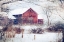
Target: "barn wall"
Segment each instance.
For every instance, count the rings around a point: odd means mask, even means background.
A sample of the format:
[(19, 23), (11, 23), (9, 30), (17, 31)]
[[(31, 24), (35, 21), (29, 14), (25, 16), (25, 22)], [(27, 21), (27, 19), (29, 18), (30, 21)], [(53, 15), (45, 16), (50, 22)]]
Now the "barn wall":
[(23, 12), (22, 18), (28, 20), (29, 22), (28, 18), (32, 17), (33, 18), (33, 22), (36, 23), (37, 23), (38, 19), (37, 17), (38, 17), (36, 12), (34, 11), (30, 8), (31, 9), (27, 10), (24, 14)]

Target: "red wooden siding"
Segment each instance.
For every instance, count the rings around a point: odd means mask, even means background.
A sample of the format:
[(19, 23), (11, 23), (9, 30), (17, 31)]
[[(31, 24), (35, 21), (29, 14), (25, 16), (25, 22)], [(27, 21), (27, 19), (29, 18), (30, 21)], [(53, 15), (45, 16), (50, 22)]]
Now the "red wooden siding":
[(23, 12), (22, 18), (26, 21), (24, 22), (28, 22), (32, 21), (33, 23), (37, 23), (38, 22), (37, 13), (30, 8), (31, 9), (28, 9), (24, 14)]

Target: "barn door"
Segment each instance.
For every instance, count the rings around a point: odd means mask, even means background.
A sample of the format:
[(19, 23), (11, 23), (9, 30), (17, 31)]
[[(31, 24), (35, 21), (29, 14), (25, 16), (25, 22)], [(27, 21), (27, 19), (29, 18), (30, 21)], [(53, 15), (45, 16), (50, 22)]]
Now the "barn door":
[(33, 24), (33, 17), (29, 17), (28, 19), (28, 23)]

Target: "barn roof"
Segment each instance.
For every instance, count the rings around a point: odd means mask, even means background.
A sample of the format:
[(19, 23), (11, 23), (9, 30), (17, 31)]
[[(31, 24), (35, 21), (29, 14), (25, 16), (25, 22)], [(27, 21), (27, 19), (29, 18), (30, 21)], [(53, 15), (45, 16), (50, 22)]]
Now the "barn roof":
[(22, 14), (18, 14), (20, 15), (12, 15), (16, 18), (18, 18), (22, 16)]
[(36, 12), (31, 8), (30, 8), (23, 13), (23, 14), (29, 11), (31, 15), (32, 12), (33, 13), (37, 14), (37, 12)]

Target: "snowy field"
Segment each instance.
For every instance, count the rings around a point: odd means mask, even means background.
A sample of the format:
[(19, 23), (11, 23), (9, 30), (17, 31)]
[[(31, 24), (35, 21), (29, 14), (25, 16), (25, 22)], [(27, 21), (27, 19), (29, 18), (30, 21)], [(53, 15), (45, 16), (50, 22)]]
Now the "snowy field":
[[(29, 29), (38, 28), (36, 27), (40, 28), (39, 27), (43, 29), (47, 28), (47, 25), (46, 27), (48, 20), (46, 15), (47, 13), (45, 12), (48, 12), (49, 17), (50, 15), (49, 20), (51, 24), (53, 24), (57, 22), (63, 22), (64, 24), (64, 14), (63, 16), (64, 12), (64, 9), (60, 7), (62, 6), (58, 5), (60, 4), (56, 2), (52, 3), (54, 2), (45, 1), (47, 0), (43, 1), (41, 0), (37, 2), (33, 0), (31, 0), (35, 2), (31, 2), (31, 3), (26, 0), (22, 1), (19, 1), (7, 4), (7, 9), (8, 7), (9, 9), (9, 11), (7, 17), (8, 15), (8, 18), (12, 19), (16, 19), (16, 18), (12, 16), (15, 15), (22, 14), (30, 8), (32, 8), (37, 14), (38, 12), (38, 19), (43, 19), (44, 23), (43, 26), (20, 26), (21, 27), (24, 29), (25, 29), (23, 36), (23, 37), (22, 39), (22, 34), (16, 34), (14, 38), (6, 38), (6, 41), (5, 42), (58, 42), (60, 39), (60, 42), (62, 42), (62, 33), (57, 33), (47, 32), (42, 33), (44, 34), (27, 34)], [(4, 42), (3, 41), (0, 41), (0, 42)], [(6, 5), (2, 5), (5, 6), (6, 6)], [(18, 27), (19, 27), (19, 26), (15, 26)], [(49, 8), (50, 6), (50, 10)], [(33, 36), (35, 35), (35, 37)], [(41, 3), (41, 1), (42, 1), (42, 2)], [(50, 13), (50, 11), (51, 11), (51, 12)], [(13, 27), (14, 27), (14, 26), (13, 25)]]
[[(59, 42), (57, 41), (62, 39), (62, 33), (56, 33), (46, 32), (42, 34), (24, 34), (23, 33), (23, 37), (22, 39), (22, 34), (17, 34), (16, 33), (15, 38), (8, 38), (7, 37), (6, 42)], [(35, 39), (34, 40), (34, 35), (35, 35)]]

